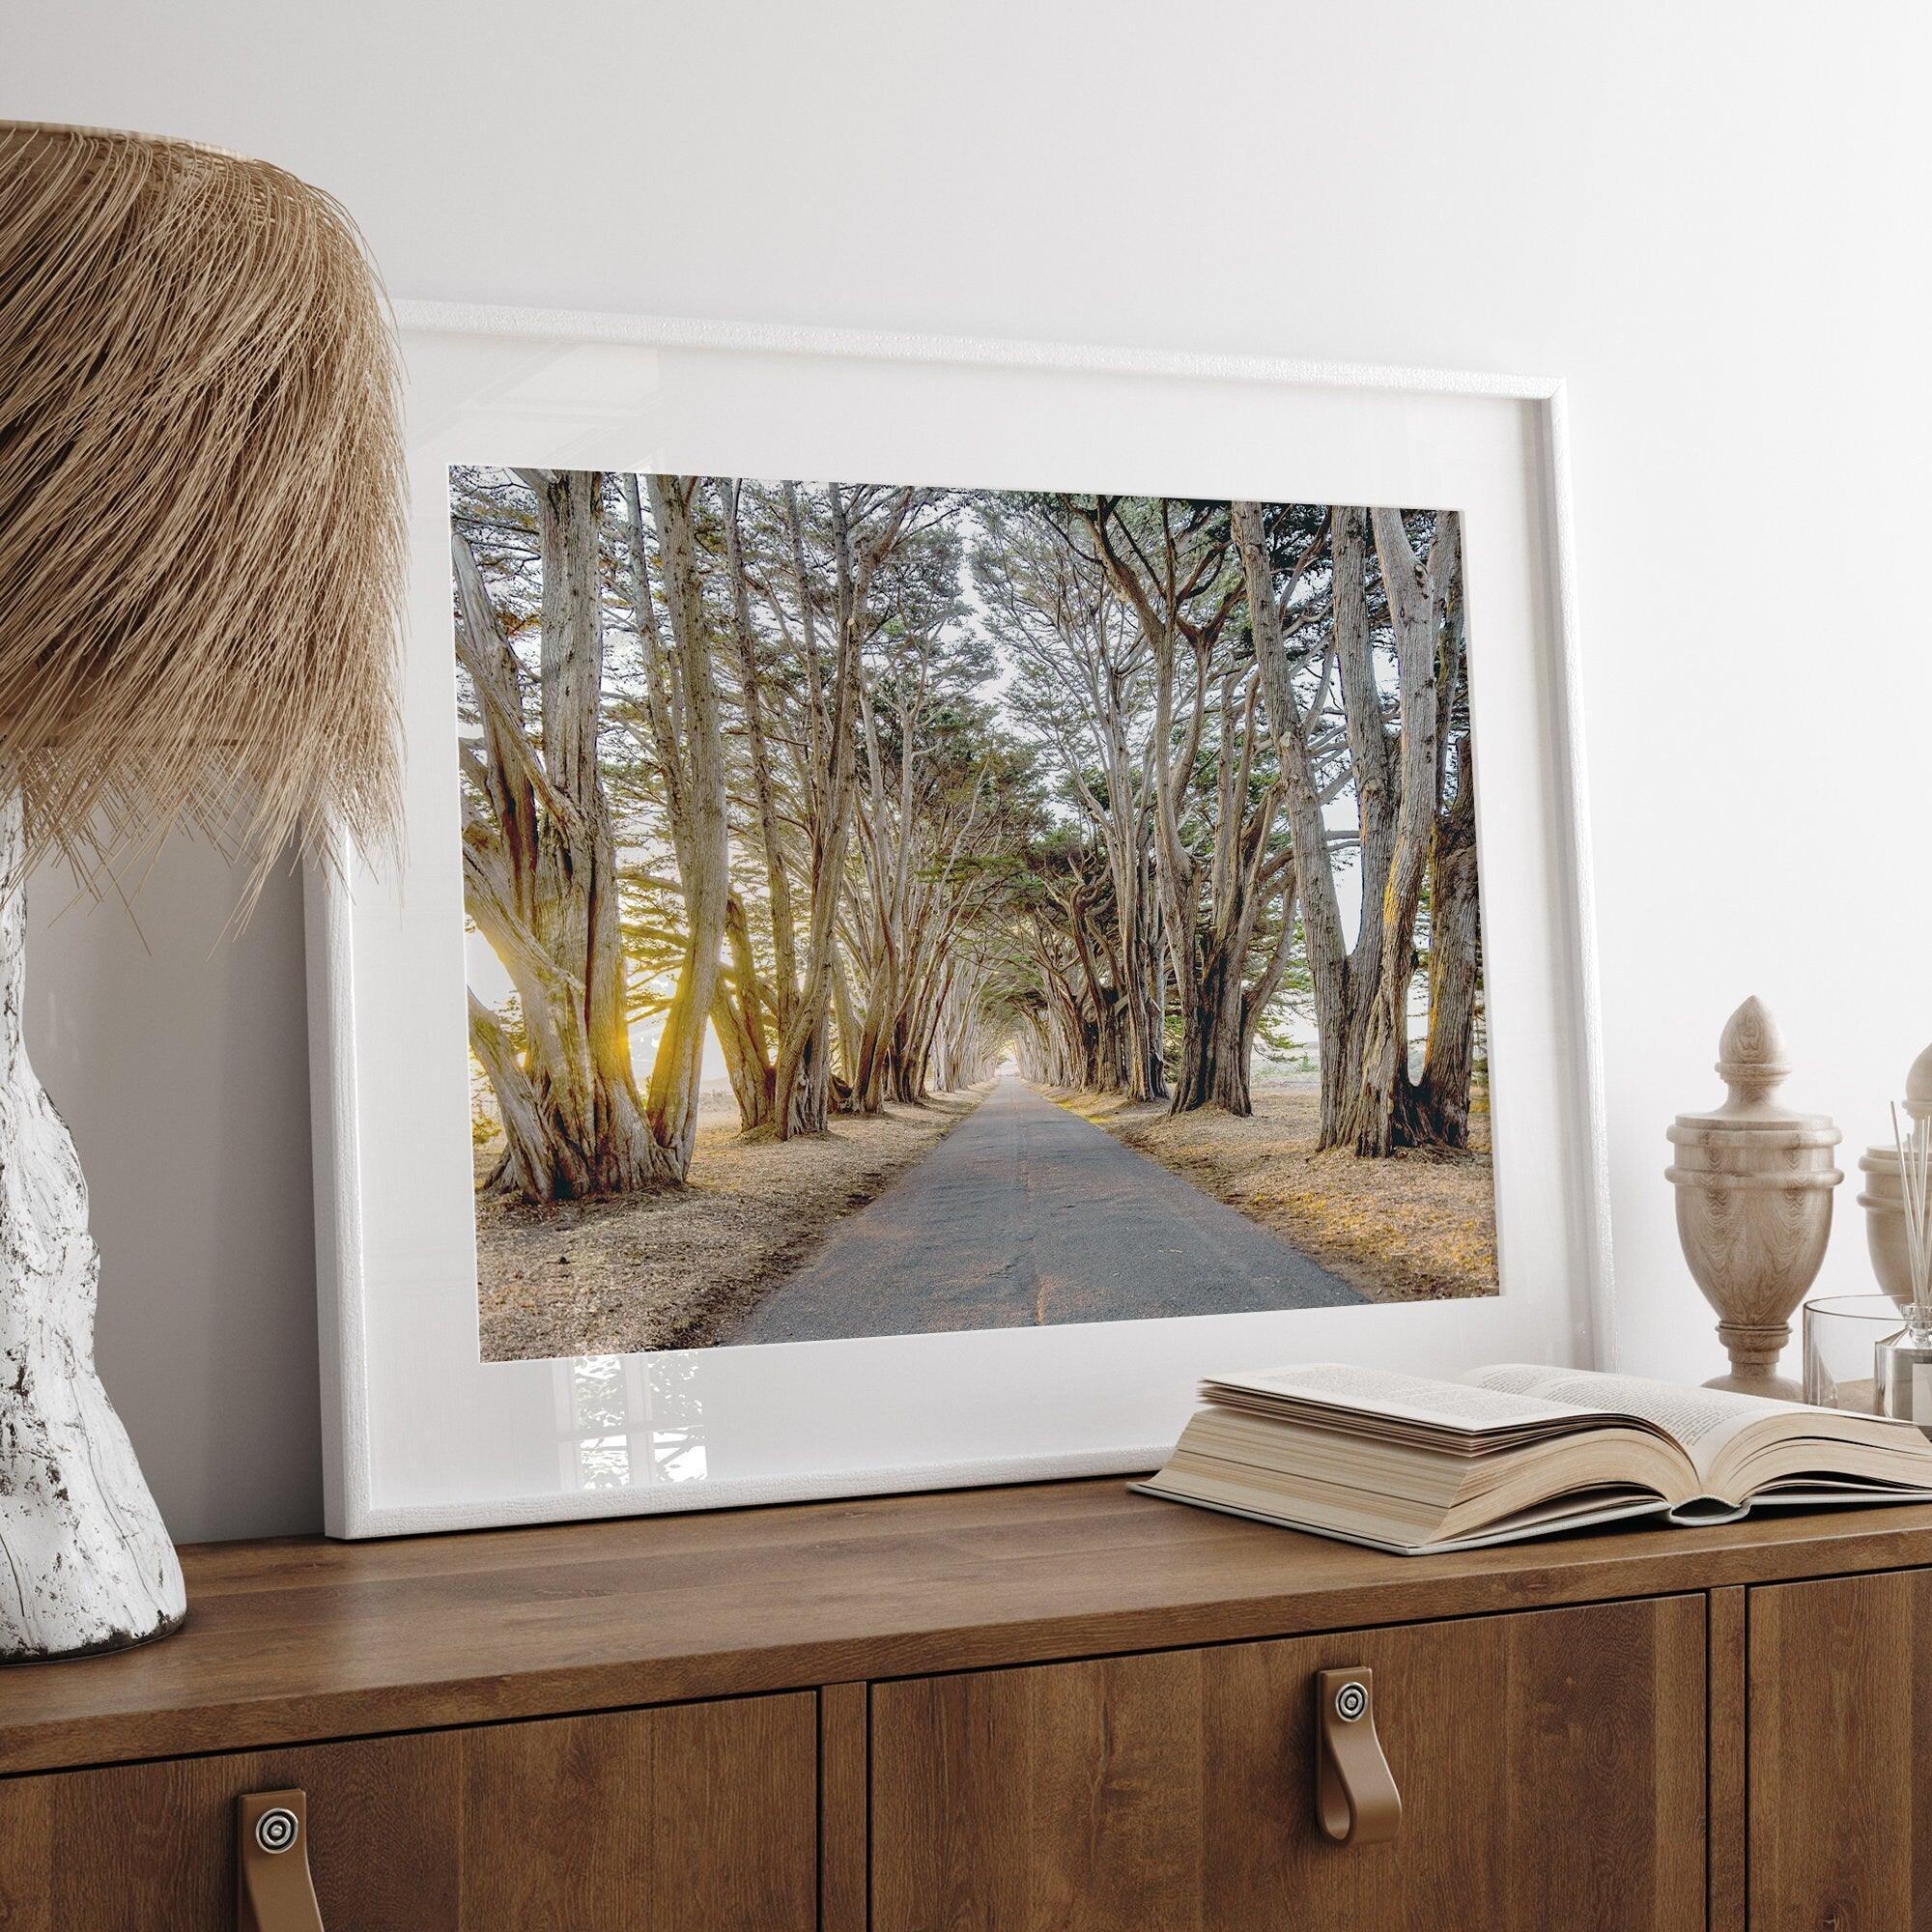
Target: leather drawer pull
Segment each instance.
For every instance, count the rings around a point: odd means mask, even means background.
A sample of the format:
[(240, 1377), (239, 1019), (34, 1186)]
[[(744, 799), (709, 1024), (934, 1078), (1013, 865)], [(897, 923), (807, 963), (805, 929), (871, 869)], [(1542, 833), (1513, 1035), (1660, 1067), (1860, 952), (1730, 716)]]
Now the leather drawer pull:
[(300, 1789), (242, 1795), (237, 1802), (238, 1840), (238, 1932), (325, 1932), (308, 1866), (306, 1797)]
[(1371, 1844), (1393, 1839), (1400, 1822), (1402, 1800), (1376, 1733), (1373, 1700), (1373, 1673), (1367, 1666), (1321, 1671), (1315, 1681), (1319, 1759), (1316, 1785), (1316, 1809), (1321, 1832), (1337, 1843)]

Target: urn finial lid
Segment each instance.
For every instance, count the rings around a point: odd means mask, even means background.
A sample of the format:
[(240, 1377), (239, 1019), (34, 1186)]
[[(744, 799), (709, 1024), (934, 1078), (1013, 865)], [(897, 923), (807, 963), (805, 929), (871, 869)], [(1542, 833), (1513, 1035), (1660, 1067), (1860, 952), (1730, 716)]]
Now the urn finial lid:
[(1732, 1013), (1719, 1038), (1719, 1057), (1715, 1069), (1730, 1090), (1725, 1109), (1753, 1108), (1783, 1083), (1790, 1070), (1781, 1035), (1772, 1014), (1757, 996), (1751, 995)]
[[(1782, 1037), (1773, 1015), (1761, 1000), (1753, 994), (1734, 1011), (1721, 1032), (1716, 1070), (1728, 1089), (1726, 1100), (1709, 1113), (1679, 1115), (1680, 1126), (1738, 1129), (1821, 1129), (1830, 1126), (1828, 1116), (1797, 1113), (1774, 1097), (1791, 1070)], [(1932, 1060), (1927, 1060), (1928, 1105), (1932, 1105)]]
[(1932, 1118), (1932, 1045), (1928, 1045), (1914, 1062), (1908, 1073), (1905, 1091), (1905, 1108), (1913, 1119)]
[[(1912, 1064), (1906, 1077), (1902, 1111), (1911, 1122), (1932, 1119), (1932, 1045), (1928, 1045)], [(1861, 1170), (1869, 1174), (1885, 1174), (1895, 1179), (1899, 1169), (1899, 1151), (1896, 1140), (1889, 1137), (1868, 1146), (1860, 1162)], [(1885, 1211), (1896, 1211), (1896, 1194), (1890, 1196)]]

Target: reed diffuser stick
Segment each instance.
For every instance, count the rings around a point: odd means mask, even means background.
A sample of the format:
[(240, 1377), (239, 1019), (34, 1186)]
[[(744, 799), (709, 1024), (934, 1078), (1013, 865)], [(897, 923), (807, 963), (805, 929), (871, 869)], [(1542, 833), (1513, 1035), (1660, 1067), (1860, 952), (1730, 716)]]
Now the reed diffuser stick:
[(1908, 1105), (1903, 1114), (1896, 1102), (1891, 1106), (1895, 1144), (1898, 1151), (1901, 1192), (1912, 1292), (1911, 1326), (1916, 1341), (1932, 1334), (1932, 1121)]

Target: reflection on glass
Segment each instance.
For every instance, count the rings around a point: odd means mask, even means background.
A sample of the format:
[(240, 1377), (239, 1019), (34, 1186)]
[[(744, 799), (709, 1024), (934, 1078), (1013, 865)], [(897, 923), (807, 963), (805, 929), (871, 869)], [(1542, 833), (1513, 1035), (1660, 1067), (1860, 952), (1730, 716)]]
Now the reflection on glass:
[(567, 1480), (585, 1490), (624, 1487), (632, 1481), (630, 1443), (626, 1427), (628, 1408), (622, 1357), (614, 1355), (581, 1356), (569, 1365), (574, 1469), (566, 1471)]
[[(581, 1356), (557, 1363), (563, 1481), (581, 1490), (619, 1489), (636, 1483), (701, 1480), (708, 1472), (696, 1366), (687, 1355), (600, 1355)], [(634, 1458), (634, 1440), (646, 1449), (641, 1469)]]
[(626, 1423), (627, 1407), (622, 1382), (622, 1358), (616, 1355), (582, 1356), (572, 1364), (575, 1419), (579, 1430), (621, 1430)]
[(702, 1408), (696, 1362), (686, 1352), (630, 1358), (634, 1375), (638, 1375), (643, 1398), (642, 1408), (649, 1441), (651, 1477), (655, 1480), (673, 1482), (703, 1479), (707, 1473), (707, 1456), (702, 1428)]

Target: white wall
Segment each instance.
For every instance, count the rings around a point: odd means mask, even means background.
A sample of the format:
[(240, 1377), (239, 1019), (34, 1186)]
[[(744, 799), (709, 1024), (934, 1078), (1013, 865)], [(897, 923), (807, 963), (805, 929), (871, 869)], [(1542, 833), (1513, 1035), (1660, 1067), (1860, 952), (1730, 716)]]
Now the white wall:
[[(184, 133), (272, 157), (335, 191), (363, 224), (396, 295), (1565, 374), (1571, 385), (1624, 1359), (1633, 1367), (1702, 1377), (1720, 1360), (1676, 1249), (1662, 1128), (1674, 1112), (1713, 1100), (1717, 1031), (1745, 992), (1761, 992), (1791, 1037), (1795, 1096), (1868, 1141), (1932, 1024), (1932, 911), (1898, 829), (1922, 803), (1928, 612), (1913, 592), (1927, 516), (1928, 163), (1921, 110), (1932, 17), (1904, 6), (1462, 4), (974, 0), (972, 4), (407, 5), (396, 0), (5, 3), (0, 112)], [(111, 908), (39, 932), (32, 1025), (44, 1069), (81, 1134), (108, 1264), (99, 1355), (173, 1527), (183, 1538), (312, 1527), (318, 1508), (298, 897), (278, 885), (240, 951), (214, 951), (231, 888), (206, 854), (182, 852), (140, 901), (150, 958)], [(1862, 1235), (1848, 1184), (1824, 1283), (1862, 1286)]]

